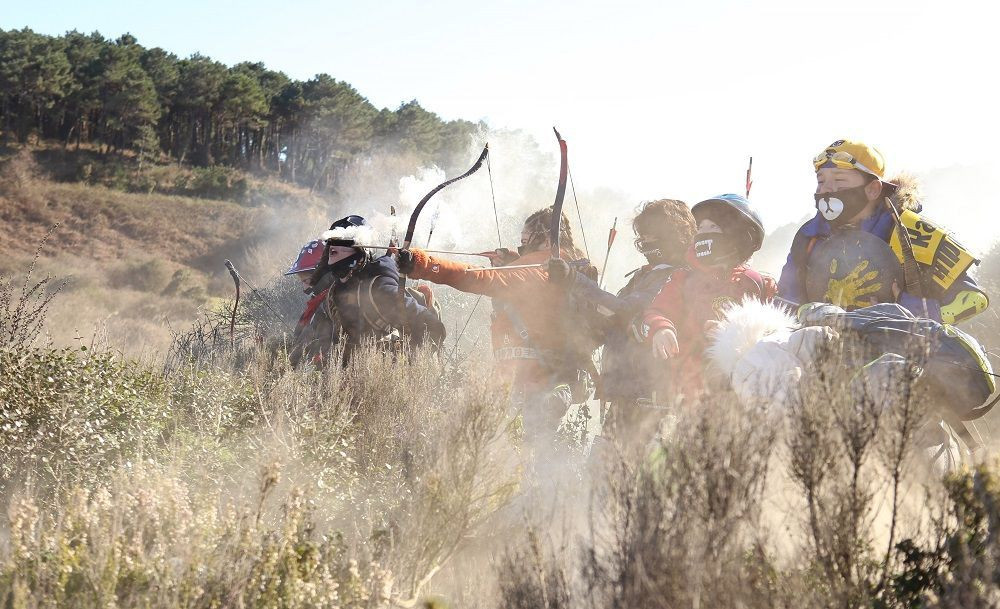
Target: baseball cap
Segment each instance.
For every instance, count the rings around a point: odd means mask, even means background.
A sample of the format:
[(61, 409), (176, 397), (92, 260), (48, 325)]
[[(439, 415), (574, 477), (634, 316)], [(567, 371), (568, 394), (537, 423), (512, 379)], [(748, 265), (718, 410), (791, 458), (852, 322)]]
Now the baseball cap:
[(858, 170), (882, 180), (885, 174), (885, 161), (883, 155), (875, 147), (856, 140), (839, 139), (833, 142), (814, 158), (814, 166), (816, 170), (833, 167)]

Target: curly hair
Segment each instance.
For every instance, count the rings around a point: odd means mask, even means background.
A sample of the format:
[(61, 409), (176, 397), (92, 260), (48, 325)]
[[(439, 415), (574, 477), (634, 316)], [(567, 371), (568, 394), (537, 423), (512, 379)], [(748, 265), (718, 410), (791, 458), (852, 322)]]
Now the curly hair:
[(661, 199), (643, 203), (632, 223), (633, 230), (638, 234), (655, 237), (665, 246), (661, 248), (664, 261), (675, 265), (683, 263), (685, 253), (692, 243), (696, 230), (696, 222), (687, 204), (680, 200), (668, 199)]

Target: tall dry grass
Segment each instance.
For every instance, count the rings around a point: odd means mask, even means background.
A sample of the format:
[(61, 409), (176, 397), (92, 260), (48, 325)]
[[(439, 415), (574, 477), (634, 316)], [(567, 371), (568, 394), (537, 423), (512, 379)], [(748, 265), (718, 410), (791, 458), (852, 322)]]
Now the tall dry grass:
[(234, 367), (234, 359), (190, 360), (161, 374), (111, 353), (77, 349), (23, 348), (2, 350), (0, 361), (0, 464), (0, 499), (9, 517), (0, 534), (0, 604), (17, 607), (98, 606), (192, 607), (233, 606), (338, 607), (413, 606), (435, 576), (516, 490), (520, 458), (503, 388), (481, 367), (469, 369), (466, 376), (444, 379), (438, 359), (425, 351), (403, 360), (368, 346), (356, 352), (347, 368), (295, 370), (261, 351)]
[(497, 563), (498, 597), (493, 606), (525, 608), (598, 607), (994, 607), (1000, 598), (1000, 571), (996, 570), (1000, 508), (995, 464), (963, 469), (943, 477), (932, 467), (919, 434), (932, 416), (913, 366), (896, 366), (888, 377), (862, 376), (842, 364), (856, 355), (840, 344), (820, 374), (807, 378), (793, 400), (782, 404), (742, 403), (724, 392), (677, 412), (676, 424), (658, 439), (652, 451), (638, 455), (628, 451), (606, 455), (590, 501), (564, 507), (587, 514), (581, 525), (568, 532), (536, 527), (521, 535)]
[(7, 607), (407, 607), (452, 601), (456, 607), (987, 607), (1000, 600), (1000, 485), (994, 466), (982, 465), (942, 478), (927, 466), (918, 435), (929, 414), (910, 367), (876, 385), (827, 365), (781, 408), (766, 403), (744, 404), (725, 391), (679, 409), (649, 450), (542, 450), (525, 445), (505, 388), (481, 358), (418, 352), (406, 358), (365, 346), (344, 367), (291, 369), (275, 344), (255, 338), (280, 327), (253, 301), (239, 313), (245, 339), (231, 344), (226, 335), (178, 346), (169, 365), (152, 366), (97, 347), (57, 349), (42, 342), (47, 301), (34, 299), (19, 307), (18, 294), (44, 294), (7, 281), (0, 327), (35, 328), (0, 346), (0, 502), (7, 517), (0, 526), (0, 605)]

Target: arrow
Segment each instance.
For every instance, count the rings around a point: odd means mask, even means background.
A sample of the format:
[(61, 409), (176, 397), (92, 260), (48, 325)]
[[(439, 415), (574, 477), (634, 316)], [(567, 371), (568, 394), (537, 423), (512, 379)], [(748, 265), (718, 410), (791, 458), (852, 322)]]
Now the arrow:
[(610, 230), (607, 245), (606, 255), (599, 278), (598, 286), (602, 287), (608, 260), (610, 255), (610, 251), (615, 240), (617, 233), (616, 227), (617, 223), (617, 217), (614, 217), (613, 225)]

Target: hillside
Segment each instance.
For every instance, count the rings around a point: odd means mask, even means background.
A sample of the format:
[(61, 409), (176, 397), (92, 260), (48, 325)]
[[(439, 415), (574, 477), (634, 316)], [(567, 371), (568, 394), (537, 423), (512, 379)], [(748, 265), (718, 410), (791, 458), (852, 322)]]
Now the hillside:
[[(230, 257), (252, 278), (263, 272), (271, 273), (293, 254), (301, 235), (309, 235), (327, 219), (330, 202), (299, 187), (232, 171), (214, 182), (192, 170), (170, 166), (148, 166), (141, 172), (114, 158), (122, 176), (117, 184), (95, 177), (89, 180), (69, 181), (85, 167), (95, 167), (91, 155), (40, 148), (8, 149), (0, 154), (0, 269), (0, 274), (18, 276), (24, 272), (48, 232), (53, 231), (41, 252), (37, 273), (53, 275), (56, 284), (65, 281), (64, 297), (57, 299), (49, 328), (59, 345), (79, 335), (90, 341), (97, 334), (116, 348), (136, 347), (153, 350), (165, 347), (170, 328), (182, 328), (195, 319), (200, 308), (232, 293), (232, 283), (221, 262)], [(190, 195), (167, 194), (172, 190), (182, 190), (186, 184)], [(143, 192), (127, 192), (157, 181)]]

